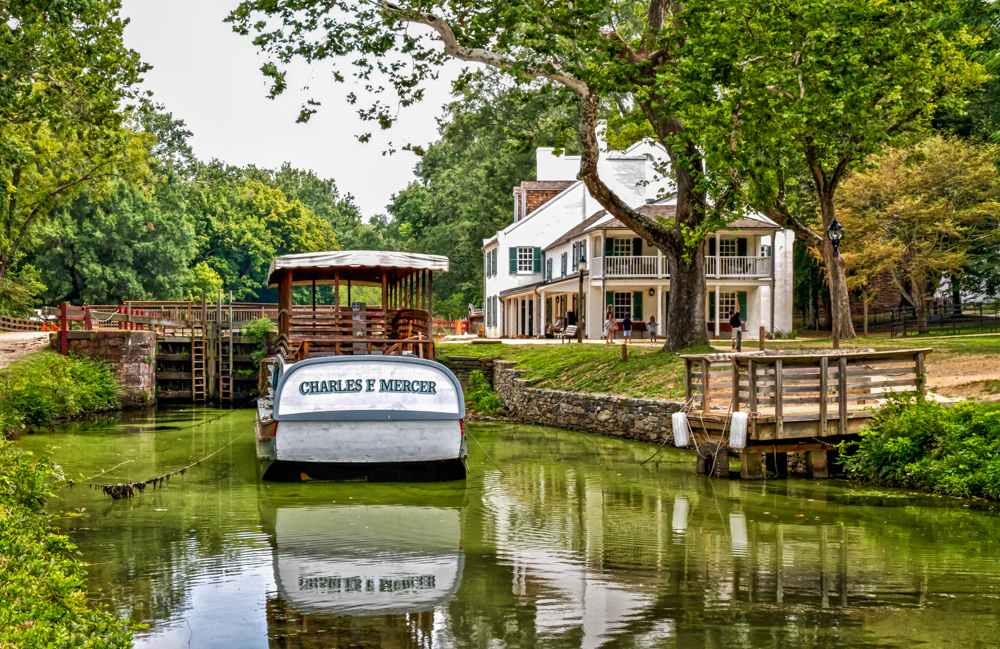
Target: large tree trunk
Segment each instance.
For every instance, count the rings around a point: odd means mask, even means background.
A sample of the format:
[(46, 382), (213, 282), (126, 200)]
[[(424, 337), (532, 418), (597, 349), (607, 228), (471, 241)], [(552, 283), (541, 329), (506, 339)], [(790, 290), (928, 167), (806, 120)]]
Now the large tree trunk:
[(830, 289), (831, 307), (831, 312), (833, 319), (831, 335), (838, 335), (840, 340), (852, 339), (856, 337), (851, 316), (849, 292), (846, 281), (846, 268), (843, 257), (834, 257), (834, 248), (828, 237), (825, 236), (826, 229), (836, 217), (832, 191), (823, 191), (819, 195), (823, 227), (820, 249), (827, 273), (828, 285)]
[(665, 330), (663, 351), (676, 352), (692, 346), (705, 346), (709, 344), (705, 314), (706, 294), (704, 247), (700, 246), (694, 251), (690, 251), (687, 262), (682, 254), (668, 254), (670, 285), (670, 305)]

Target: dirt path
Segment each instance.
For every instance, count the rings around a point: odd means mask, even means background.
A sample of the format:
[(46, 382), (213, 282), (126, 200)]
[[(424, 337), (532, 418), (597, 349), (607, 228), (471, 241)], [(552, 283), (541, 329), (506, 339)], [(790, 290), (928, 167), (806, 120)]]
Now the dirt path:
[(928, 387), (934, 390), (939, 395), (956, 398), (987, 399), (998, 392), (1000, 377), (1000, 354), (943, 354), (927, 365), (927, 377)]
[(0, 368), (6, 367), (19, 358), (40, 349), (49, 343), (49, 333), (37, 332), (0, 332)]

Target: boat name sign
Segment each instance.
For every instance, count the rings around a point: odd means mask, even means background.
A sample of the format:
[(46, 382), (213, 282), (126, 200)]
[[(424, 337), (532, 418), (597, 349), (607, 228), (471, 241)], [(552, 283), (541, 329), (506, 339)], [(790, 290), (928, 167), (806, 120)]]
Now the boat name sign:
[(303, 381), (299, 383), (298, 392), (303, 395), (313, 395), (335, 393), (380, 392), (424, 394), (436, 394), (436, 381), (415, 381), (399, 379), (370, 379), (338, 379), (326, 381)]

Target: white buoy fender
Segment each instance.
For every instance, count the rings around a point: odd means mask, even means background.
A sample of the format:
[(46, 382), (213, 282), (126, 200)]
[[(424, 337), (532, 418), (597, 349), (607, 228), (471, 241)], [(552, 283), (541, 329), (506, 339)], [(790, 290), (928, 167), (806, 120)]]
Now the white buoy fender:
[(740, 450), (746, 447), (748, 423), (748, 417), (747, 413), (741, 412), (736, 412), (732, 414), (730, 422), (730, 432), (729, 447), (734, 450)]
[(685, 412), (676, 412), (672, 414), (672, 427), (675, 446), (679, 448), (685, 447), (689, 445), (691, 441), (691, 429)]

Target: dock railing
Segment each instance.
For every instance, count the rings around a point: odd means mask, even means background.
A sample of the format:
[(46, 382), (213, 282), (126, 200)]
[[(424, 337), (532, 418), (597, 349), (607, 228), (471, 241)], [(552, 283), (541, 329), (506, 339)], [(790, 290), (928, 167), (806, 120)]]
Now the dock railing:
[(893, 392), (916, 392), (922, 396), (926, 394), (925, 359), (931, 348), (884, 351), (865, 350), (773, 351), (725, 354), (684, 355), (686, 395), (691, 410), (703, 415), (747, 411), (750, 417), (749, 441), (851, 434), (861, 426), (852, 424), (852, 420), (864, 420)]

